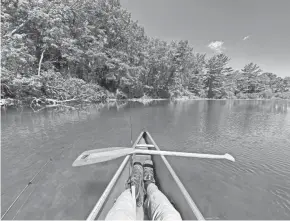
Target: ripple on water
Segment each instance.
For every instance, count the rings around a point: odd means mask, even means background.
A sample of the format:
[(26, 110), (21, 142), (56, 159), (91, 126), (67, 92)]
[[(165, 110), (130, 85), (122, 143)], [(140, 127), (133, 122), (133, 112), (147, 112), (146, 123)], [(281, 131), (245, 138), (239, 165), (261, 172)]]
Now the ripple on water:
[(287, 211), (290, 215), (290, 187), (285, 186), (273, 185), (271, 188), (270, 192), (273, 194), (278, 198), (279, 198), (278, 203), (279, 203), (284, 206), (285, 211)]
[(109, 146), (127, 146), (130, 142), (130, 129), (129, 116), (132, 116), (133, 140), (143, 127), (147, 128), (160, 147), (164, 150), (169, 150), (223, 154), (228, 152), (236, 158), (235, 163), (224, 160), (213, 160), (170, 158), (170, 162), (194, 199), (201, 207), (205, 217), (225, 219), (290, 219), (290, 136), (290, 111), (278, 111), (279, 107), (290, 106), (288, 101), (197, 101), (178, 103), (157, 103), (144, 107), (125, 104), (122, 108), (116, 108), (102, 109), (92, 108), (86, 113), (72, 111), (65, 114), (58, 114), (50, 112), (34, 114), (27, 113), (23, 114), (9, 113), (1, 116), (2, 168), (2, 187), (5, 192), (1, 206), (3, 210), (7, 209), (16, 194), (27, 184), (27, 177), (31, 177), (45, 162), (52, 155), (56, 154), (62, 146), (69, 147), (58, 160), (48, 167), (45, 178), (22, 212), (16, 218), (37, 219), (47, 218), (52, 219), (83, 219), (88, 214), (112, 176), (119, 164), (110, 162), (106, 164), (77, 169), (70, 166), (77, 155), (84, 150)]

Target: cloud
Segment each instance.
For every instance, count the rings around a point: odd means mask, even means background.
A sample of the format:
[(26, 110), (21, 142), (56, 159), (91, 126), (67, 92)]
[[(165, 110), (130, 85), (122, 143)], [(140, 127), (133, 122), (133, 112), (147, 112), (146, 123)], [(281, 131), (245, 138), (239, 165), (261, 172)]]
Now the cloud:
[(244, 41), (250, 38), (250, 35), (246, 36), (243, 38)]
[(220, 41), (213, 41), (215, 42), (211, 42), (208, 46), (208, 47), (216, 52), (221, 53), (225, 48), (223, 46), (224, 42)]

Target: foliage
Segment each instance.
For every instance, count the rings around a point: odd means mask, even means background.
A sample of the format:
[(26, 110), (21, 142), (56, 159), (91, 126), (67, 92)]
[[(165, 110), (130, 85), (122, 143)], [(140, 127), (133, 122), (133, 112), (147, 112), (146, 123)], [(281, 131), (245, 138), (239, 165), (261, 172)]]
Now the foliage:
[(208, 60), (205, 66), (207, 71), (206, 75), (205, 76), (205, 84), (206, 90), (208, 94), (207, 97), (210, 98), (223, 98), (226, 93), (224, 90), (225, 75), (224, 74), (233, 70), (227, 66), (230, 59), (225, 55), (223, 54), (217, 54), (219, 55), (215, 55)]
[(290, 92), (282, 92), (284, 93), (279, 92), (275, 94), (276, 99), (277, 98), (286, 99), (290, 99)]
[(218, 54), (208, 58), (205, 54), (196, 53), (186, 40), (168, 42), (147, 36), (143, 27), (131, 19), (131, 14), (123, 8), (118, 0), (86, 0), (82, 1), (68, 0), (52, 0), (48, 1), (30, 0), (3, 0), (2, 5), (1, 17), (2, 57), (2, 69), (1, 88), (2, 96), (14, 98), (22, 100), (33, 97), (44, 97), (61, 100), (71, 99), (75, 97), (82, 100), (93, 102), (105, 100), (113, 95), (118, 98), (140, 98), (146, 96), (154, 98), (184, 97), (219, 98), (267, 98), (274, 97), (287, 98), (290, 90), (290, 77), (281, 78), (272, 73), (262, 71), (257, 64), (252, 63), (248, 64), (241, 70), (233, 70), (228, 65), (230, 58), (223, 54)]
[(72, 78), (64, 79), (61, 74), (53, 71), (44, 72), (41, 76), (38, 76), (15, 78), (10, 81), (5, 83), (9, 88), (11, 97), (29, 102), (35, 97), (44, 97), (57, 100), (67, 100), (72, 99), (81, 101), (92, 102), (99, 102), (107, 100), (107, 95), (106, 91), (96, 84), (88, 83), (80, 79), (76, 78)]
[(238, 89), (244, 93), (255, 93), (261, 91), (260, 85), (258, 82), (258, 76), (262, 71), (257, 64), (252, 63), (245, 65), (242, 71), (240, 80), (239, 78)]
[(266, 90), (261, 93), (263, 98), (267, 99), (271, 99), (273, 96), (272, 90), (271, 89), (267, 89), (269, 90)]

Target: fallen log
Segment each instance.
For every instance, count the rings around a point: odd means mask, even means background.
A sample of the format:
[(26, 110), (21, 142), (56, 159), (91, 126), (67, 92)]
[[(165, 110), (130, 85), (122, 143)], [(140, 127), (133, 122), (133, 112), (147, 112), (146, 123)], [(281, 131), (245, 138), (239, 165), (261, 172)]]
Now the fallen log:
[[(60, 100), (48, 98), (38, 98), (34, 97), (30, 104), (31, 109), (35, 112), (38, 112), (46, 108), (61, 107), (69, 108), (71, 109), (75, 109), (74, 107), (67, 105), (66, 105), (63, 103), (74, 102), (78, 101), (80, 100), (75, 98), (64, 100)], [(35, 108), (37, 107), (41, 109), (36, 110)]]

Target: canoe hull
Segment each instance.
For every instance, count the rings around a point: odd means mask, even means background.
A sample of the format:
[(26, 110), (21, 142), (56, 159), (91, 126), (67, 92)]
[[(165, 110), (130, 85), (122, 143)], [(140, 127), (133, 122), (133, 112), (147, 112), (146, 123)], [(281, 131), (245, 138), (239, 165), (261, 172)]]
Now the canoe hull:
[[(158, 187), (167, 197), (180, 214), (183, 220), (204, 220), (203, 216), (199, 211), (197, 207), (167, 160), (165, 156), (160, 156), (156, 155), (152, 156), (144, 155), (139, 155), (137, 156), (145, 159), (151, 158), (154, 164), (155, 174), (156, 183)], [(107, 214), (112, 207), (114, 203), (119, 196), (125, 189), (125, 184), (128, 179), (131, 168), (131, 156), (124, 157), (125, 158), (101, 197), (89, 216), (87, 220), (91, 220), (95, 219), (100, 220), (104, 220)], [(142, 131), (141, 133), (133, 145), (132, 148), (156, 150), (160, 150), (155, 142), (147, 131)], [(149, 147), (142, 147), (143, 143), (149, 144)], [(144, 217), (146, 220), (146, 215)]]

